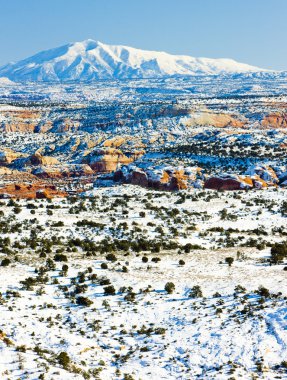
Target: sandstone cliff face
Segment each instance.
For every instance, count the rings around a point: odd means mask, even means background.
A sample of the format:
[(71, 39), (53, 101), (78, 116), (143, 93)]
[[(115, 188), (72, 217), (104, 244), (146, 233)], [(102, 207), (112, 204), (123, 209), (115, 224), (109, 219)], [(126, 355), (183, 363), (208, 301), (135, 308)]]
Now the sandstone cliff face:
[(47, 156), (43, 156), (39, 153), (37, 152), (31, 156), (29, 160), (31, 164), (31, 165), (36, 166), (41, 165), (48, 166), (52, 165), (56, 165), (60, 164), (58, 160), (56, 158)]
[(122, 165), (131, 163), (134, 159), (126, 157), (121, 150), (113, 148), (98, 148), (93, 151), (84, 157), (83, 156), (82, 162), (87, 164), (96, 172), (111, 172), (115, 171), (118, 167)]
[(20, 110), (16, 110), (3, 111), (1, 115), (2, 119), (0, 126), (3, 132), (18, 132), (31, 133), (35, 132), (35, 130), (40, 120), (41, 114), (37, 112), (27, 109)]
[(253, 187), (253, 182), (250, 186), (238, 177), (210, 177), (204, 184), (204, 189), (209, 189), (221, 191), (226, 190), (240, 190), (247, 189)]
[(39, 178), (64, 178), (75, 177), (90, 176), (94, 174), (94, 172), (91, 168), (91, 167), (85, 164), (77, 164), (75, 165), (71, 164), (67, 164), (65, 165), (60, 165), (52, 166), (54, 165), (46, 166), (41, 166), (33, 171), (32, 174), (38, 177)]
[(124, 138), (120, 136), (115, 136), (114, 138), (108, 139), (103, 142), (103, 146), (105, 147), (118, 148), (126, 141), (125, 138)]
[(170, 181), (168, 185), (168, 190), (173, 191), (184, 190), (188, 188), (188, 182), (187, 184), (188, 177), (184, 172), (183, 170), (176, 170), (175, 172), (171, 174)]
[(281, 128), (287, 128), (287, 114), (285, 113), (274, 113), (264, 117), (264, 118), (262, 121), (262, 126), (268, 128), (272, 128), (276, 129)]
[(255, 188), (258, 189), (263, 189), (272, 186), (276, 186), (280, 182), (278, 177), (274, 169), (267, 165), (252, 165), (246, 171), (245, 175), (232, 175), (224, 174), (220, 176), (212, 176), (206, 180), (204, 184), (204, 188), (216, 190), (238, 190)]
[(65, 192), (57, 190), (55, 186), (42, 183), (36, 183), (30, 184), (22, 183), (18, 183), (6, 185), (0, 188), (0, 198), (8, 197), (13, 198), (33, 199), (34, 198), (44, 198), (63, 197), (67, 195)]
[(1, 149), (0, 154), (0, 165), (8, 165), (12, 163), (13, 161), (22, 156), (22, 154), (18, 152), (13, 151), (12, 149), (4, 148), (5, 149)]
[(231, 127), (240, 128), (244, 127), (245, 123), (245, 122), (239, 120), (228, 114), (216, 113), (208, 112), (204, 112), (198, 115), (193, 115), (186, 123), (187, 126), (212, 126), (218, 128)]
[[(189, 185), (191, 178), (194, 182), (196, 176), (192, 177), (189, 171), (182, 168), (163, 167), (157, 168), (153, 168), (145, 170), (132, 165), (130, 166), (125, 166), (115, 172), (113, 178), (115, 182), (122, 182), (140, 186), (157, 190), (168, 191), (175, 191), (187, 189)], [(197, 172), (195, 168), (194, 173)]]

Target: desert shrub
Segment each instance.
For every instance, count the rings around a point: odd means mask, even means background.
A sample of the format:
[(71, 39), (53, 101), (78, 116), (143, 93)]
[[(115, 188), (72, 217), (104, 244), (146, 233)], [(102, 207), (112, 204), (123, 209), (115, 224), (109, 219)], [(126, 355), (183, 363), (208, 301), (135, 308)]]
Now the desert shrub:
[(258, 294), (262, 297), (268, 298), (269, 296), (270, 298), (270, 293), (268, 289), (262, 286), (260, 286), (256, 292)]
[(99, 285), (103, 286), (106, 285), (110, 285), (110, 280), (108, 278), (102, 277), (104, 278), (100, 278), (99, 281), (98, 279)]
[(106, 260), (109, 261), (113, 262), (117, 261), (117, 257), (116, 256), (114, 253), (110, 253), (106, 256)]
[(101, 269), (108, 269), (108, 267), (107, 263), (102, 263), (101, 265)]
[(10, 259), (6, 258), (4, 258), (1, 262), (1, 266), (5, 266), (3, 267), (8, 266), (9, 266), (11, 262)]
[(270, 262), (276, 264), (280, 263), (281, 262), (286, 258), (287, 258), (287, 242), (283, 242), (281, 243), (275, 243), (271, 248), (271, 258)]
[(60, 365), (64, 368), (67, 369), (70, 363), (70, 359), (67, 353), (66, 352), (62, 352), (57, 356), (57, 360)]
[(37, 282), (36, 278), (30, 277), (29, 277), (24, 280), (19, 282), (23, 285), (23, 289), (28, 290), (33, 290), (33, 287)]
[(67, 262), (68, 260), (66, 255), (61, 253), (57, 253), (56, 255), (55, 253), (54, 260), (54, 261), (59, 262)]
[(125, 295), (124, 300), (128, 302), (135, 302), (136, 297), (136, 293), (131, 291), (130, 291)]
[(185, 261), (183, 260), (179, 260), (179, 265), (183, 266), (184, 264), (185, 266)]
[(116, 291), (113, 285), (109, 285), (109, 286), (104, 287), (104, 291), (105, 295), (114, 295)]
[(64, 222), (62, 221), (58, 221), (53, 223), (50, 225), (53, 227), (63, 227), (64, 226)]
[(194, 285), (189, 294), (189, 297), (192, 298), (196, 298), (203, 297), (203, 294), (200, 286), (196, 285)]
[(80, 306), (84, 306), (88, 307), (93, 304), (93, 300), (92, 302), (88, 297), (79, 296), (78, 298), (77, 296), (76, 303)]
[(55, 270), (56, 268), (56, 266), (54, 262), (51, 258), (48, 258), (46, 262), (46, 266), (47, 270)]
[(67, 274), (69, 268), (67, 264), (63, 264), (62, 268), (62, 272), (63, 274)]
[(226, 256), (225, 261), (228, 265), (230, 268), (232, 264), (233, 264), (234, 260), (234, 258), (232, 257), (227, 257)]
[(145, 263), (149, 262), (148, 261), (148, 257), (144, 256), (142, 258), (142, 262)]
[(164, 290), (165, 288), (165, 290), (168, 294), (172, 294), (174, 292), (175, 288), (175, 284), (171, 282), (167, 282), (165, 285)]

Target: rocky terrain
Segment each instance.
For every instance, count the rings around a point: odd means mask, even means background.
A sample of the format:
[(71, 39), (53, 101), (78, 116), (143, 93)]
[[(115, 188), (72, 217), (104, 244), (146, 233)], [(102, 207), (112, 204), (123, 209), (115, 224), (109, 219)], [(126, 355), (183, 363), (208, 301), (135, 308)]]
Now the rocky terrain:
[[(15, 173), (15, 182), (20, 172), (29, 174), (36, 181), (45, 179), (56, 185), (55, 180), (63, 179), (60, 190), (67, 191), (68, 187), (62, 185), (73, 182), (80, 189), (79, 182), (99, 186), (109, 183), (130, 183), (163, 190), (178, 190), (190, 187), (203, 188), (210, 177), (230, 177), (236, 180), (235, 188), (274, 186), (285, 186), (287, 136), (286, 121), (286, 109), (287, 99), (284, 95), (284, 81), (278, 79), (276, 90), (273, 82), (265, 78), (252, 79), (257, 85), (250, 86), (248, 78), (239, 82), (234, 78), (224, 82), (217, 78), (214, 85), (206, 79), (175, 79), (151, 80), (149, 90), (145, 80), (121, 82), (117, 88), (118, 94), (113, 98), (113, 82), (78, 86), (77, 90), (73, 85), (49, 85), (44, 89), (38, 83), (30, 93), (28, 85), (24, 91), (22, 85), (2, 85), (2, 103), (0, 107), (0, 125), (1, 135), (0, 166), (10, 171), (10, 179)], [(273, 173), (273, 180), (266, 180), (249, 168), (256, 166)], [(202, 89), (201, 97), (194, 91), (197, 87)], [(59, 91), (62, 97), (54, 98)], [(230, 85), (238, 89), (231, 91)], [(241, 87), (244, 93), (239, 95)]]
[(286, 227), (287, 145), (287, 112), (286, 81), (283, 73), (272, 79), (267, 73), (243, 76), (145, 79), (84, 84), (16, 84), (5, 80), (0, 83), (0, 337), (0, 378), (5, 380), (32, 379), (56, 380), (69, 379), (135, 380), (160, 379), (285, 379), (287, 375), (286, 299), (287, 231)]

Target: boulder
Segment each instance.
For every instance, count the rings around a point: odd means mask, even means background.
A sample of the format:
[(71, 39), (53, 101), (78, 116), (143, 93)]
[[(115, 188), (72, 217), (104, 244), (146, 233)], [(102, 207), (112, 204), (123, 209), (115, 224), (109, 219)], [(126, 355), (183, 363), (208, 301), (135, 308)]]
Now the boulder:
[(134, 185), (138, 185), (144, 187), (148, 187), (148, 177), (146, 173), (142, 170), (138, 169), (133, 171), (132, 171), (130, 179), (130, 183)]
[(204, 184), (204, 188), (207, 189), (211, 189), (220, 191), (227, 190), (239, 190), (248, 189), (252, 187), (252, 186), (247, 183), (237, 176), (214, 176), (207, 179)]

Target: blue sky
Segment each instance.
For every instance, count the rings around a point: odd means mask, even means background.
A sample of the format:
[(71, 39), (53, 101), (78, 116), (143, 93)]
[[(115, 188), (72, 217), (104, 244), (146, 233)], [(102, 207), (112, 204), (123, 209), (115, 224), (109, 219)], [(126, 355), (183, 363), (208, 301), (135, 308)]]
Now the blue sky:
[(79, 41), (90, 38), (113, 44), (121, 44), (145, 49), (166, 51), (170, 53), (215, 58), (226, 57), (265, 68), (287, 70), (287, 29), (286, 25), (287, 11), (287, 0), (0, 0), (0, 65), (21, 59), (42, 50), (62, 45), (68, 42)]

